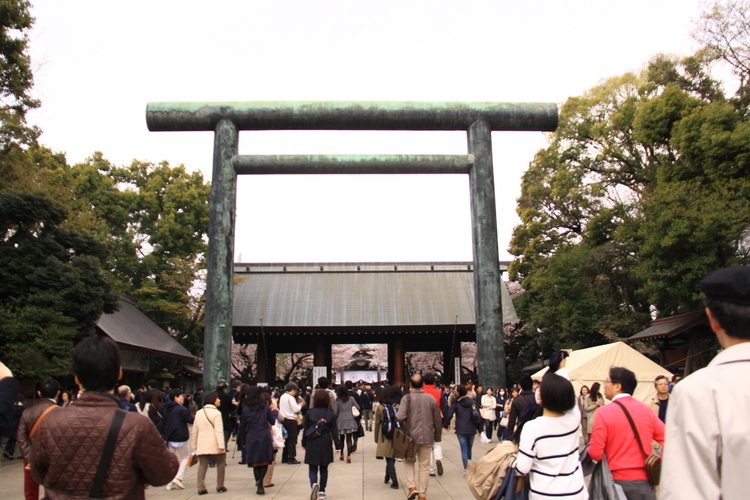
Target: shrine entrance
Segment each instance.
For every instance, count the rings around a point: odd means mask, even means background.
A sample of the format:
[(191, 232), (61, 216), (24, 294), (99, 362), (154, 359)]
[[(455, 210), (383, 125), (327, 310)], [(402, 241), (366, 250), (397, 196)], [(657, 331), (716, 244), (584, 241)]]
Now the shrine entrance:
[[(268, 102), (183, 103), (149, 103), (145, 112), (149, 131), (214, 131), (214, 153), (209, 233), (204, 350), (204, 385), (211, 388), (219, 378), (229, 378), (232, 335), (239, 327), (233, 320), (233, 264), (237, 174), (468, 174), (470, 179), (475, 309), (475, 337), (477, 342), (479, 383), (486, 386), (506, 387), (506, 380), (502, 320), (501, 276), (499, 259), (491, 135), (491, 131), (554, 131), (557, 126), (557, 107), (551, 103), (455, 103), (432, 102)], [(462, 130), (467, 132), (468, 155), (338, 156), (257, 156), (237, 155), (240, 130)], [(397, 335), (394, 339), (394, 351), (399, 351), (410, 336)]]
[[(257, 345), (258, 382), (270, 383), (275, 382), (277, 352), (313, 353), (313, 366), (325, 369), (325, 375), (331, 380), (333, 363), (331, 346), (338, 344), (387, 344), (387, 379), (392, 383), (403, 384), (407, 379), (406, 352), (440, 352), (443, 369), (442, 382), (460, 381), (460, 371), (456, 373), (456, 359), (461, 359), (461, 342), (476, 342), (473, 263), (469, 262), (414, 263), (235, 264), (234, 297), (233, 308), (234, 338), (237, 343)], [(503, 282), (501, 290), (503, 301), (503, 323), (512, 323), (518, 320), (507, 290)], [(500, 263), (500, 271), (505, 270), (507, 263)]]

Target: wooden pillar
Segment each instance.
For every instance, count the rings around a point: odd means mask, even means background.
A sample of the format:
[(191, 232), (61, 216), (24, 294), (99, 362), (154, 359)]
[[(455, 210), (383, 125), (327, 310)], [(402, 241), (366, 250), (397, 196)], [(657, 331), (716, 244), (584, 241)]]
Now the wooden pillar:
[(269, 385), (273, 385), (276, 381), (277, 377), (276, 356), (278, 349), (274, 342), (267, 342), (267, 374), (268, 380)]
[(402, 339), (395, 339), (388, 343), (388, 359), (389, 367), (388, 376), (389, 382), (393, 385), (402, 385), (405, 380), (405, 367), (404, 363), (405, 355), (404, 344)]
[[(461, 359), (461, 343), (458, 335), (451, 334), (451, 338), (444, 344), (443, 353), (444, 374), (443, 383), (447, 384), (452, 383), (460, 383), (460, 377), (456, 381), (455, 372), (455, 358)], [(460, 368), (460, 362), (459, 364), (459, 370)]]
[(271, 383), (268, 379), (267, 362), (267, 354), (262, 338), (257, 345), (256, 352), (256, 364), (257, 368), (256, 379), (256, 383)]
[[(326, 376), (330, 381), (331, 377), (332, 357), (331, 349), (332, 345), (324, 336), (320, 336), (315, 339), (313, 358), (313, 365), (318, 367), (322, 366), (326, 366)], [(317, 381), (313, 380), (314, 385)]]

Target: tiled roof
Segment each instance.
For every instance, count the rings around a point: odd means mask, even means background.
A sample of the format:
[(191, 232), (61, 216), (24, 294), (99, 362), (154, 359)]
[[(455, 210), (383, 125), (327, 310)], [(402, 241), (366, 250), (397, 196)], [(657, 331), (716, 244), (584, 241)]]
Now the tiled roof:
[(191, 361), (196, 358), (171, 336), (136, 308), (130, 300), (122, 296), (119, 301), (120, 307), (118, 311), (110, 314), (103, 314), (97, 322), (97, 326), (108, 336), (123, 348), (131, 348), (169, 357), (174, 357)]
[(707, 319), (703, 310), (697, 312), (689, 313), (670, 317), (657, 319), (652, 322), (650, 327), (626, 339), (628, 341), (650, 339), (664, 337), (670, 338), (685, 332), (698, 325), (707, 324)]
[[(470, 262), (444, 263), (248, 264), (235, 264), (233, 326), (238, 327), (258, 327), (262, 317), (264, 327), (344, 327), (453, 325), (456, 321), (460, 325), (475, 324), (474, 285), (473, 267)], [(506, 286), (502, 286), (503, 314), (505, 323), (515, 322), (517, 317)]]

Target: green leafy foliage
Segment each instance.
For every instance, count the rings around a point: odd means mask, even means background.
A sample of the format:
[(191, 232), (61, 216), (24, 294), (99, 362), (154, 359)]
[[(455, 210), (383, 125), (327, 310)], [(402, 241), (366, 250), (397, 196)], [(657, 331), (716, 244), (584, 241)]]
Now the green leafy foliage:
[(94, 323), (102, 312), (114, 312), (117, 302), (117, 295), (112, 288), (111, 277), (102, 266), (106, 256), (106, 247), (88, 234), (63, 228), (66, 212), (59, 204), (42, 194), (5, 190), (0, 193), (0, 318), (0, 343), (5, 363), (19, 376), (38, 377), (64, 375), (68, 372), (73, 341), (93, 332)]
[(29, 12), (30, 2), (22, 0), (0, 0), (0, 154), (7, 154), (20, 145), (34, 144), (40, 131), (26, 124), (26, 112), (39, 106), (39, 101), (32, 98), (30, 94), (33, 82), (30, 59), (26, 51), (28, 43), (27, 31), (32, 27), (34, 19)]
[[(528, 335), (556, 348), (583, 347), (630, 336), (646, 326), (653, 315), (666, 316), (699, 309), (699, 281), (712, 270), (748, 261), (748, 230), (750, 226), (750, 169), (750, 126), (743, 101), (743, 85), (735, 98), (725, 99), (721, 82), (711, 79), (709, 67), (717, 58), (715, 50), (709, 47), (681, 60), (658, 55), (640, 74), (628, 74), (606, 80), (580, 97), (571, 98), (561, 108), (559, 129), (550, 136), (550, 146), (536, 155), (524, 177), (518, 210), (522, 223), (515, 228), (510, 251), (519, 258), (511, 266), (511, 279), (519, 279), (526, 291), (516, 305)], [(747, 83), (743, 56), (732, 67)], [(747, 40), (747, 34), (724, 43), (737, 46)], [(740, 58), (742, 50), (733, 52), (731, 57)]]

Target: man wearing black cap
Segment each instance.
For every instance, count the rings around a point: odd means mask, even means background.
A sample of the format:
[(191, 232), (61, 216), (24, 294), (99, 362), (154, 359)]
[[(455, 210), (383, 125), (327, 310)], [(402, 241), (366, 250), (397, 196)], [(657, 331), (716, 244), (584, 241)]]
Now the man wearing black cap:
[(744, 499), (750, 490), (750, 476), (747, 472), (747, 466), (750, 462), (750, 386), (746, 381), (750, 368), (750, 267), (740, 266), (714, 272), (702, 281), (701, 285), (709, 323), (723, 349), (706, 367), (692, 374), (676, 385), (672, 393), (668, 417), (660, 500), (721, 499), (725, 500)]

